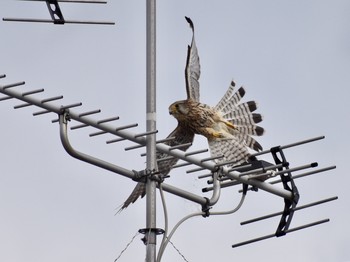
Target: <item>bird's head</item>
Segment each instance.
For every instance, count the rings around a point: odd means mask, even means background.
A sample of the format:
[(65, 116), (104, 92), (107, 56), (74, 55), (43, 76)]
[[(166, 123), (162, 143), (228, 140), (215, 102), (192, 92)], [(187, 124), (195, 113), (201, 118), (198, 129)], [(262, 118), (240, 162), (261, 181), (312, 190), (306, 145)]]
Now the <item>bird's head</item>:
[(190, 110), (187, 100), (181, 100), (183, 101), (179, 101), (175, 102), (169, 106), (169, 114), (174, 116), (176, 119), (181, 121), (182, 120), (186, 118)]

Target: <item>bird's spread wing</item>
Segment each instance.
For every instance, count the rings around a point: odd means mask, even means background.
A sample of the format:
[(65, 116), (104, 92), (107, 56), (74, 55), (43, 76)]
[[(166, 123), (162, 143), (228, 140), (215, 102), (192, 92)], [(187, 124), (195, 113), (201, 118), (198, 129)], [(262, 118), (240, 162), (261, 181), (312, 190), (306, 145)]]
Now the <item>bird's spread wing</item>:
[(210, 150), (213, 157), (223, 156), (218, 162), (229, 162), (235, 165), (245, 163), (250, 156), (248, 148), (258, 151), (262, 150), (262, 146), (251, 136), (260, 136), (264, 134), (264, 129), (256, 124), (262, 121), (262, 116), (257, 113), (253, 113), (257, 108), (256, 102), (252, 101), (241, 103), (241, 99), (245, 96), (245, 91), (243, 87), (240, 87), (235, 93), (234, 91), (235, 83), (232, 81), (230, 86), (225, 94), (215, 107), (215, 110), (219, 111), (223, 118), (235, 126), (235, 129), (230, 129), (229, 131), (231, 135), (227, 138), (223, 139), (219, 138), (210, 140), (209, 143)]
[[(193, 141), (194, 137), (194, 133), (188, 130), (184, 127), (179, 124), (174, 131), (170, 133), (166, 140), (168, 140), (163, 143), (170, 146), (185, 145), (178, 149), (185, 151), (190, 147)], [(162, 176), (166, 176), (170, 171), (173, 166), (177, 163), (178, 159), (176, 158), (171, 158), (166, 160), (160, 161), (163, 159), (168, 158), (168, 154), (157, 152), (156, 157), (158, 165), (158, 170)], [(119, 212), (128, 207), (132, 203), (133, 203), (140, 197), (144, 197), (146, 193), (146, 187), (145, 183), (138, 182), (133, 191), (125, 201), (121, 207), (118, 212)]]
[[(171, 132), (167, 138), (172, 139), (163, 143), (172, 147), (173, 146), (184, 145), (178, 149), (185, 151), (192, 145), (192, 144), (194, 137), (195, 134), (193, 132), (180, 124), (179, 124), (173, 132)], [(173, 166), (177, 163), (178, 159), (176, 158), (168, 159), (170, 160), (160, 161), (160, 160), (165, 158), (169, 156), (168, 155), (164, 153), (157, 152), (156, 156), (158, 165), (158, 171), (159, 171), (161, 175), (166, 176), (170, 171)]]
[(126, 208), (131, 204), (135, 202), (139, 197), (143, 198), (146, 193), (145, 183), (139, 182), (137, 184), (129, 196), (124, 202), (121, 206), (118, 211), (118, 213), (122, 211), (122, 210)]
[[(186, 84), (187, 98), (192, 100), (199, 101), (199, 87), (200, 67), (198, 53), (194, 37), (194, 27), (192, 22), (190, 18), (186, 17), (186, 19), (189, 24), (191, 28), (193, 33), (192, 42), (188, 48), (186, 66), (185, 72)], [(194, 133), (183, 126), (180, 123), (173, 132), (171, 132), (167, 138), (173, 138), (164, 143), (170, 146), (182, 145), (187, 144), (179, 149), (186, 151), (190, 146), (193, 141), (194, 137)], [(163, 153), (157, 152), (156, 156), (158, 165), (158, 169), (161, 175), (166, 176), (170, 171), (173, 166), (177, 163), (178, 159), (174, 158), (168, 159), (168, 155)], [(128, 207), (132, 203), (133, 203), (140, 197), (142, 198), (146, 193), (145, 187), (145, 183), (138, 182), (136, 186), (132, 192), (122, 205), (118, 212)], [(168, 160), (159, 161), (166, 158)]]
[(198, 81), (200, 77), (200, 65), (197, 47), (196, 46), (194, 34), (194, 28), (193, 23), (190, 18), (186, 17), (185, 17), (191, 28), (193, 33), (191, 45), (188, 48), (186, 65), (185, 72), (186, 83), (187, 97), (188, 99), (192, 99), (198, 102), (199, 102), (199, 96), (200, 98), (199, 89), (199, 83)]

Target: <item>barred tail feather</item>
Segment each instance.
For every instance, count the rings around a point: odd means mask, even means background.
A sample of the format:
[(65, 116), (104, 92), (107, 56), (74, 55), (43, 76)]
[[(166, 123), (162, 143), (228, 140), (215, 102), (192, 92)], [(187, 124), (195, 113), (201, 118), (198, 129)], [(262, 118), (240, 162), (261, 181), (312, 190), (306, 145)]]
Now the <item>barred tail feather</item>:
[(216, 161), (221, 163), (226, 162), (234, 162), (234, 165), (238, 165), (248, 161), (250, 156), (248, 149), (251, 149), (257, 151), (262, 151), (262, 146), (251, 136), (260, 136), (264, 134), (264, 129), (256, 124), (262, 122), (262, 115), (258, 113), (254, 113), (257, 109), (257, 104), (255, 101), (251, 101), (240, 103), (245, 94), (245, 90), (242, 86), (235, 93), (234, 90), (235, 83), (232, 80), (230, 87), (215, 108), (217, 110), (221, 112), (223, 118), (232, 124), (235, 128), (229, 128), (229, 134), (225, 139), (220, 138), (209, 141), (210, 152), (213, 157), (223, 156), (223, 158)]
[(221, 108), (221, 110), (224, 114), (230, 111), (234, 108), (238, 106), (241, 100), (244, 96), (245, 95), (245, 91), (243, 87), (240, 87), (226, 102)]
[(245, 126), (236, 126), (236, 127), (232, 132), (233, 135), (238, 133), (237, 132), (237, 131), (242, 134), (248, 135), (261, 136), (264, 134), (264, 129), (262, 127), (253, 125), (247, 125)]
[(228, 105), (223, 109), (226, 111), (222, 111), (223, 113), (223, 117), (226, 119), (233, 118), (237, 118), (243, 116), (249, 115), (253, 113), (257, 108), (257, 103), (254, 101), (250, 101), (248, 102), (242, 103), (238, 105)]
[(234, 117), (235, 116), (228, 115), (226, 115), (230, 117), (224, 118), (228, 121), (237, 126), (244, 125), (254, 125), (261, 122), (262, 120), (263, 119), (261, 114), (252, 113), (252, 114), (242, 116), (238, 116)]
[(238, 104), (245, 94), (245, 91), (243, 87), (241, 87), (234, 93), (233, 93), (235, 85), (236, 84), (232, 81), (230, 86), (223, 97), (222, 98), (216, 106), (215, 109), (219, 111), (226, 112), (225, 108), (229, 105), (230, 105), (233, 107)]
[(238, 141), (239, 141), (243, 144), (252, 149), (258, 152), (263, 150), (262, 146), (252, 137), (249, 135), (242, 134), (238, 136)]
[(229, 99), (232, 95), (234, 90), (235, 84), (232, 80), (231, 83), (228, 89), (224, 95), (218, 103), (215, 108), (216, 110), (221, 111), (222, 109), (225, 105)]
[(224, 156), (216, 161), (219, 163), (232, 162), (234, 163), (230, 165), (238, 165), (243, 163), (247, 161), (250, 155), (247, 149), (246, 145), (239, 141), (238, 141), (236, 137), (234, 137), (230, 139), (220, 139), (208, 140), (210, 150), (212, 158), (213, 157), (215, 157)]

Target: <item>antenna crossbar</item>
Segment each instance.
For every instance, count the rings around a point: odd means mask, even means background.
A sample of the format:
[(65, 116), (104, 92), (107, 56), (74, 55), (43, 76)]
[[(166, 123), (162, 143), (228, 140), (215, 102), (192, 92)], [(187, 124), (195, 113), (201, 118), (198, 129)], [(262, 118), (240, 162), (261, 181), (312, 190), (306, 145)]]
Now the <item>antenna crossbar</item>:
[[(134, 145), (136, 146), (132, 146), (125, 148), (125, 152), (126, 151), (132, 150), (144, 147), (144, 145)], [(172, 137), (168, 138), (155, 141), (157, 142), (155, 143), (161, 143), (168, 142), (174, 140), (174, 137)]]
[[(3, 21), (10, 22), (27, 22), (46, 23), (56, 23), (52, 20), (48, 19), (40, 19), (22, 18), (3, 18)], [(64, 20), (64, 23), (67, 24), (79, 24), (94, 25), (92, 24), (99, 25), (115, 25), (115, 22), (101, 21), (91, 21), (73, 20)]]
[[(336, 166), (331, 166), (327, 167), (314, 170), (300, 174), (293, 175), (293, 180), (301, 178), (312, 175), (320, 173), (331, 170), (336, 168)], [(280, 179), (276, 179), (278, 180), (271, 181), (270, 184), (275, 184), (280, 183), (283, 181)], [(230, 183), (232, 182), (227, 182), (227, 184), (222, 183), (221, 186), (224, 187), (230, 186)], [(248, 187), (248, 190), (252, 190), (254, 188)], [(238, 191), (241, 193), (242, 191), (243, 190)]]
[[(61, 115), (65, 112), (68, 112), (71, 119), (95, 128), (117, 136), (124, 139), (137, 143), (141, 145), (146, 145), (146, 137), (135, 137), (135, 134), (126, 129), (137, 126), (137, 124), (130, 125), (122, 127), (114, 127), (109, 124), (107, 120), (98, 120), (93, 119), (88, 116), (81, 116), (82, 113), (77, 113), (70, 109), (73, 107), (80, 106), (82, 103), (77, 103), (65, 106), (59, 106), (49, 102), (45, 103), (34, 97), (29, 95), (23, 96), (21, 93), (10, 87), (14, 87), (25, 83), (21, 82), (10, 85), (0, 86), (0, 92), (10, 97), (13, 97), (17, 99), (44, 109), (44, 111), (33, 113), (34, 116), (52, 112)], [(291, 193), (287, 190), (273, 186), (268, 183), (239, 176), (240, 173), (236, 171), (231, 171), (226, 167), (222, 167), (222, 172), (231, 178), (241, 182), (269, 192), (287, 199), (292, 198)], [(191, 155), (186, 155), (186, 153), (179, 149), (175, 149), (165, 144), (160, 143), (156, 145), (157, 152), (158, 151), (183, 160), (196, 165), (200, 168), (216, 172), (218, 168), (214, 162), (210, 161), (203, 161), (195, 156)], [(110, 120), (114, 120), (117, 118), (107, 119)]]
[[(295, 211), (296, 211), (319, 205), (336, 200), (339, 198), (336, 196), (334, 197), (332, 197), (325, 199), (317, 201), (307, 204), (299, 206), (295, 208), (292, 209)], [(241, 222), (240, 225), (246, 225), (252, 223), (270, 218), (281, 215), (284, 213), (282, 212), (276, 212), (271, 214), (244, 221)]]
[[(312, 142), (320, 140), (325, 138), (325, 136), (319, 136), (317, 137), (316, 137), (304, 140), (289, 144), (281, 146), (278, 147), (281, 149), (281, 150), (297, 146)], [(270, 150), (266, 150), (262, 151), (252, 154), (252, 156), (257, 156), (270, 153), (272, 151)]]
[[(286, 234), (300, 230), (314, 226), (329, 222), (331, 220), (329, 219), (324, 219), (322, 220), (321, 220), (307, 224), (293, 228), (286, 230)], [(249, 244), (267, 239), (276, 237), (276, 235), (274, 234), (271, 234), (256, 238), (246, 241), (242, 242), (232, 245), (232, 248), (234, 248)]]
[[(100, 4), (107, 4), (107, 1), (91, 0), (57, 0), (57, 2), (72, 3), (83, 3)], [(17, 0), (19, 1), (36, 2), (45, 2), (48, 0)]]
[(0, 101), (3, 101), (8, 100), (13, 98), (11, 97), (5, 96), (7, 97), (2, 97), (1, 96)]
[(38, 90), (34, 90), (22, 93), (22, 96), (25, 96), (34, 94), (44, 92), (44, 89), (36, 89)]

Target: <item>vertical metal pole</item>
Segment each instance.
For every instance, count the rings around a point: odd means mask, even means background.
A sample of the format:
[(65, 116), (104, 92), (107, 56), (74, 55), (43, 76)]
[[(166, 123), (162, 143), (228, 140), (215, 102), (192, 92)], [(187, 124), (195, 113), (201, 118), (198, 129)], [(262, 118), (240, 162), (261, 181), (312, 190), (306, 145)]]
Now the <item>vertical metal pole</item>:
[[(147, 117), (146, 115), (147, 123), (147, 131), (151, 131), (156, 130), (156, 0), (146, 0), (146, 67), (147, 65), (146, 74), (146, 97)], [(154, 180), (148, 179), (146, 186), (146, 228), (150, 231), (146, 233), (147, 244), (146, 251), (146, 262), (156, 262), (156, 231), (154, 230), (156, 227), (156, 183)], [(147, 151), (147, 169), (152, 171), (156, 169), (156, 134), (147, 135), (146, 153)]]

